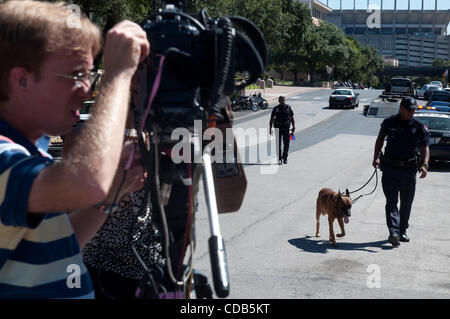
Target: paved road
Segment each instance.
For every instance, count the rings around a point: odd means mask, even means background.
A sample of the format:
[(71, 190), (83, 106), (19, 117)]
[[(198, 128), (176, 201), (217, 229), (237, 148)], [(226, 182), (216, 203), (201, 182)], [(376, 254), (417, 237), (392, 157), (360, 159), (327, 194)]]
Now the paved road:
[[(382, 118), (364, 118), (361, 106), (380, 93), (375, 91), (360, 91), (361, 104), (358, 110), (328, 110), (327, 103), (330, 90), (320, 89), (288, 98), (287, 103), (291, 105), (296, 115), (296, 141), (292, 142), (288, 165), (279, 166), (276, 170), (263, 172), (260, 165), (246, 165), (245, 169), (248, 182), (247, 192), (241, 210), (235, 213), (220, 215), (222, 233), (225, 239), (231, 282), (231, 298), (450, 298), (450, 254), (448, 248), (450, 240), (450, 221), (448, 203), (449, 166), (435, 167), (424, 181), (419, 179), (408, 233), (412, 241), (394, 249), (387, 241), (384, 211), (385, 200), (380, 186), (373, 195), (361, 198), (353, 207), (350, 223), (346, 225), (346, 236), (338, 240), (338, 247), (333, 249), (328, 240), (328, 227), (326, 218), (322, 217), (321, 224), (322, 238), (315, 238), (315, 201), (319, 190), (323, 187), (354, 190), (363, 185), (373, 172), (371, 165), (374, 144)], [(199, 195), (199, 210), (197, 214), (197, 248), (195, 260), (196, 268), (211, 276), (207, 246), (209, 228), (202, 188)], [(235, 126), (245, 128), (267, 128), (270, 110), (259, 113), (244, 113), (236, 116)], [(371, 183), (358, 195), (372, 190), (375, 183)]]

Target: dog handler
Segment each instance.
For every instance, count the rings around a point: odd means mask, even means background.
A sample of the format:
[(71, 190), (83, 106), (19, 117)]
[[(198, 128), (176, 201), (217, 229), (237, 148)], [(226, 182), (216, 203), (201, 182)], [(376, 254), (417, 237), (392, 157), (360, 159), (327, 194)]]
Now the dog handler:
[[(425, 178), (427, 174), (429, 157), (429, 135), (428, 130), (425, 125), (416, 120), (413, 116), (417, 106), (416, 100), (411, 97), (406, 97), (401, 100), (399, 113), (386, 119), (382, 122), (379, 134), (375, 144), (374, 156), (372, 165), (376, 168), (380, 164), (380, 168), (383, 172), (382, 179), (382, 185), (386, 200), (386, 219), (389, 232), (389, 242), (394, 246), (400, 245), (400, 241), (405, 242), (409, 242), (409, 238), (406, 233), (408, 226), (408, 222), (415, 193), (416, 177), (416, 173), (420, 171), (420, 178)], [(379, 155), (382, 149), (385, 137), (387, 137), (387, 143), (384, 156), (380, 162)], [(417, 166), (416, 149), (419, 146), (420, 154), (420, 164)], [(398, 197), (400, 193), (400, 211), (397, 206)]]

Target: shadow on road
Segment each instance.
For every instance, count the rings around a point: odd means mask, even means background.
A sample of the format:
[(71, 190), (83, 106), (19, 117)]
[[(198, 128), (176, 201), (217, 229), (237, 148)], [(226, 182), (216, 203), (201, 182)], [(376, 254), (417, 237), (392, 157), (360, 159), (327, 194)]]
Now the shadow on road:
[(373, 242), (361, 243), (357, 243), (341, 242), (337, 241), (337, 247), (333, 248), (331, 244), (328, 240), (320, 239), (315, 238), (317, 237), (306, 236), (302, 238), (295, 238), (288, 240), (290, 244), (306, 252), (317, 253), (327, 253), (327, 249), (348, 250), (354, 250), (365, 251), (375, 253), (380, 249), (385, 250), (389, 250), (394, 248), (389, 244), (387, 240), (382, 240)]

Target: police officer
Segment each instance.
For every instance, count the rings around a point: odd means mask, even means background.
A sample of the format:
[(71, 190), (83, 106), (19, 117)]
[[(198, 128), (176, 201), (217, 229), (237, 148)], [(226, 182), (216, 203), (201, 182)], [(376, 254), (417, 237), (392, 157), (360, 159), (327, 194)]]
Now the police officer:
[[(272, 109), (271, 117), (269, 123), (270, 132), (271, 136), (273, 134), (272, 127), (278, 128), (278, 133), (276, 130), (277, 141), (278, 157), (278, 161), (281, 166), (283, 160), (283, 164), (287, 164), (287, 160), (289, 148), (290, 138), (290, 133), (295, 133), (295, 127), (294, 114), (291, 107), (285, 103), (285, 97), (280, 95), (279, 100), (279, 104)], [(283, 154), (281, 151), (281, 141), (283, 141)], [(292, 123), (292, 127), (291, 131), (289, 130)]]
[[(386, 206), (385, 206), (387, 226), (389, 230), (389, 242), (395, 247), (400, 245), (400, 241), (405, 242), (409, 242), (409, 238), (406, 233), (412, 204), (415, 195), (416, 173), (420, 171), (420, 178), (425, 178), (427, 174), (429, 157), (429, 136), (427, 128), (413, 117), (414, 113), (417, 108), (417, 104), (415, 99), (411, 97), (407, 97), (402, 99), (400, 104), (399, 113), (386, 119), (382, 122), (380, 131), (375, 144), (374, 156), (372, 165), (376, 168), (380, 165), (380, 170), (383, 170), (382, 181), (382, 185), (386, 200)], [(382, 149), (384, 141), (387, 135), (387, 143), (385, 149), (385, 153), (380, 162), (379, 155)], [(400, 193), (400, 211), (397, 206), (398, 197)], [(416, 149), (419, 148), (420, 154), (419, 158), (416, 157)]]

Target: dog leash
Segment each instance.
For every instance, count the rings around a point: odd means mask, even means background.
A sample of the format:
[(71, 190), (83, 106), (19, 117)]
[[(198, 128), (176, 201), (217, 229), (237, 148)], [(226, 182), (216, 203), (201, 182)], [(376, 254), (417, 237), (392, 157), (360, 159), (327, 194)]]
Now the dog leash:
[(374, 189), (369, 193), (365, 194), (359, 196), (353, 200), (352, 199), (352, 204), (354, 203), (362, 197), (364, 196), (371, 195), (376, 190), (378, 183), (378, 170), (376, 167), (374, 172), (367, 182), (360, 188), (354, 191), (348, 193), (351, 193), (349, 194), (355, 193), (359, 191), (365, 187), (371, 181), (374, 176), (376, 176), (376, 181)]

